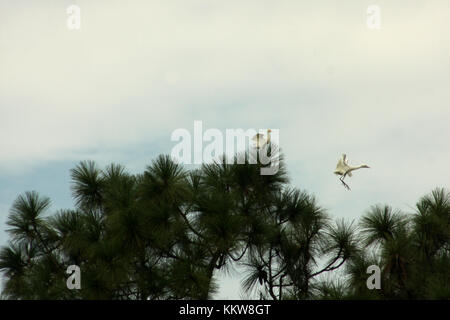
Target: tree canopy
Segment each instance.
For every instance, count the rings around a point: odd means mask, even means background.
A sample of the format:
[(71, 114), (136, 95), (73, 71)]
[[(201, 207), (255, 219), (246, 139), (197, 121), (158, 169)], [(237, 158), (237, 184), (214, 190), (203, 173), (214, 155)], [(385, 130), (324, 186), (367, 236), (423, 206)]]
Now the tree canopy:
[[(129, 174), (123, 165), (113, 164), (101, 169), (94, 161), (83, 161), (71, 170), (71, 187), (75, 208), (50, 213), (51, 200), (34, 191), (19, 195), (12, 205), (7, 223), (10, 239), (8, 244), (0, 249), (0, 271), (3, 276), (3, 299), (210, 299), (218, 288), (216, 277), (218, 271), (239, 265), (243, 271), (242, 287), (249, 296), (264, 299), (450, 299), (450, 193), (445, 189), (436, 189), (418, 200), (414, 213), (404, 213), (385, 205), (371, 206), (358, 222), (335, 219), (319, 205), (313, 195), (291, 186), (281, 158), (277, 174), (260, 175), (261, 164), (228, 164), (225, 160), (203, 165), (198, 169), (187, 170), (168, 156), (161, 155), (150, 164), (142, 174)], [(78, 265), (81, 271), (81, 290), (69, 290), (66, 285), (68, 265)], [(381, 271), (381, 290), (369, 290), (366, 284), (369, 265), (379, 266)]]

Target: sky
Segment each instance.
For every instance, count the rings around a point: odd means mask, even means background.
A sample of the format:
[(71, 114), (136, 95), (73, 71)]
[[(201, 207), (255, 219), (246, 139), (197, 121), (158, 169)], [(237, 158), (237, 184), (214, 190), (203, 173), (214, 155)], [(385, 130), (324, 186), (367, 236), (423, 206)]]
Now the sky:
[[(170, 140), (173, 130), (184, 128), (193, 133), (194, 120), (202, 121), (204, 129), (271, 128), (280, 130), (279, 144), (284, 154), (292, 185), (315, 195), (319, 204), (334, 218), (356, 220), (374, 204), (387, 204), (410, 213), (416, 201), (436, 187), (448, 187), (450, 179), (450, 2), (446, 0), (350, 1), (241, 1), (231, 0), (105, 1), (0, 0), (0, 245), (5, 245), (8, 238), (5, 222), (14, 199), (24, 191), (35, 190), (53, 200), (49, 214), (61, 208), (73, 208), (70, 190), (70, 170), (81, 160), (94, 159), (101, 166), (114, 162), (123, 164), (133, 173), (142, 172), (158, 154), (170, 154), (176, 143)], [(371, 168), (357, 172), (347, 180), (352, 190), (347, 192), (333, 172), (341, 153), (346, 153), (350, 164), (367, 163)], [(218, 274), (220, 289), (215, 298), (239, 299), (239, 273), (232, 275)], [(70, 30), (67, 25), (69, 5), (80, 7), (80, 29)], [(370, 29), (367, 24), (369, 5), (379, 6), (380, 29)]]

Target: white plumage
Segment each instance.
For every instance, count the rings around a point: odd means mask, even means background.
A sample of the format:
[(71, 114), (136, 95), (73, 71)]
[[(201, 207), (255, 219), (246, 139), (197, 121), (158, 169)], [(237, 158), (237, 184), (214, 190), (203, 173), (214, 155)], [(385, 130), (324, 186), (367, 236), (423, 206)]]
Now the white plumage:
[(362, 164), (358, 166), (353, 167), (353, 166), (348, 165), (346, 154), (343, 154), (341, 158), (340, 158), (338, 162), (335, 170), (334, 173), (341, 176), (340, 180), (346, 188), (350, 190), (349, 186), (344, 182), (344, 178), (347, 176), (351, 177), (352, 175), (352, 171), (362, 168), (370, 168), (367, 164)]

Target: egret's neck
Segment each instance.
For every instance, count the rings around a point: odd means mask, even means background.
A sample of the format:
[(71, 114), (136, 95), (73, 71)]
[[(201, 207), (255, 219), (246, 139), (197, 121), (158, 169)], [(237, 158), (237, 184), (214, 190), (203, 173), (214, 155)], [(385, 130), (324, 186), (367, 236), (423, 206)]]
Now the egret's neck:
[(355, 167), (351, 167), (353, 170), (363, 168), (367, 168), (368, 166), (364, 164), (362, 164), (360, 165)]

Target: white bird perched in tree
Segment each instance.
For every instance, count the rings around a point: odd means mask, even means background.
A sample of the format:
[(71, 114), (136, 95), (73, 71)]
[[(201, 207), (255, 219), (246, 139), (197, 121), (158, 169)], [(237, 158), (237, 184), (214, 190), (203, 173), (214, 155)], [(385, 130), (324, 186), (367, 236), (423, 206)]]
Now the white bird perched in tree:
[(262, 134), (258, 133), (251, 139), (254, 141), (255, 141), (256, 148), (258, 149), (262, 147), (266, 144), (269, 144), (271, 139), (270, 132), (271, 134), (271, 129), (268, 129), (267, 132), (267, 138)]
[(341, 158), (339, 160), (337, 164), (336, 168), (334, 172), (337, 175), (341, 175), (340, 181), (341, 181), (346, 188), (350, 190), (349, 186), (343, 181), (346, 176), (352, 177), (352, 171), (355, 170), (362, 168), (370, 168), (368, 165), (364, 164), (354, 167), (348, 165), (347, 160), (346, 154), (343, 154)]

